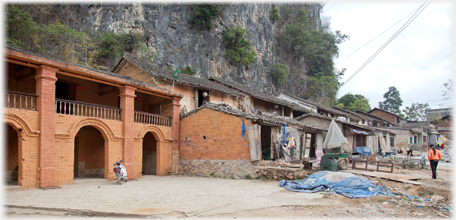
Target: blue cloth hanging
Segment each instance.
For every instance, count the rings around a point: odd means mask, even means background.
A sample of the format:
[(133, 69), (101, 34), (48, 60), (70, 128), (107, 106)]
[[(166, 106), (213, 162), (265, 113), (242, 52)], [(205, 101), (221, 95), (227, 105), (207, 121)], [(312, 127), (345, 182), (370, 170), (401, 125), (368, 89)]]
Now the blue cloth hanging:
[(286, 137), (287, 139), (286, 132), (286, 122), (284, 125), (283, 131), (283, 135), (285, 135), (285, 141), (282, 137), (282, 143), (285, 144), (286, 144)]
[(244, 140), (245, 138), (245, 130), (246, 132), (245, 128), (244, 119), (242, 122), (241, 132), (241, 136), (243, 137)]

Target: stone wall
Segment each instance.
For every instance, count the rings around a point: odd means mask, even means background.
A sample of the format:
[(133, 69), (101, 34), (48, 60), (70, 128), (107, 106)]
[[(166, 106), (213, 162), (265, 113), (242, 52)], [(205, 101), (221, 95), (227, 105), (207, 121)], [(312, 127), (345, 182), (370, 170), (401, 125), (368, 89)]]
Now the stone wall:
[(190, 159), (186, 160), (181, 160), (179, 168), (179, 174), (185, 175), (189, 175), (206, 177), (210, 177), (210, 176), (226, 178), (245, 179), (247, 174), (253, 178), (257, 178), (257, 174), (252, 166), (254, 165), (251, 161), (247, 160), (222, 160), (200, 159), (195, 159), (193, 160)]

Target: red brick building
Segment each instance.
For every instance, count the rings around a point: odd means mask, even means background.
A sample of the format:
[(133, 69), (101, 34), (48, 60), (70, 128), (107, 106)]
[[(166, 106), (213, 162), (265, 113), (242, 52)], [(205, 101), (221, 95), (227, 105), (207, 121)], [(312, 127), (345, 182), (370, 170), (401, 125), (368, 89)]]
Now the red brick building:
[[(6, 90), (4, 94), (4, 124), (7, 137), (5, 157), (8, 164), (6, 168), (7, 180), (17, 184), (24, 188), (44, 188), (73, 183), (73, 178), (84, 177), (95, 177), (113, 180), (115, 176), (112, 165), (117, 161), (123, 159), (129, 178), (139, 178), (144, 174), (166, 175), (170, 173), (177, 173), (179, 160), (179, 102), (182, 96), (177, 93), (110, 72), (89, 69), (54, 59), (48, 58), (7, 46), (4, 51)], [(161, 108), (159, 115), (154, 111)]]

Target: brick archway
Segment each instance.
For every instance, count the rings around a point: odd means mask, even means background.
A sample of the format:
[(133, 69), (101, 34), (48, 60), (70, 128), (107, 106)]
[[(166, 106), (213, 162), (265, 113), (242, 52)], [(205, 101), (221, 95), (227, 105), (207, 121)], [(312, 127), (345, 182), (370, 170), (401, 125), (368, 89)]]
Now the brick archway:
[[(110, 168), (109, 164), (112, 164), (116, 161), (110, 161), (110, 157), (109, 154), (112, 143), (116, 140), (120, 140), (120, 138), (116, 137), (111, 129), (106, 123), (99, 119), (93, 118), (85, 118), (72, 125), (69, 133), (72, 141), (73, 151), (74, 153), (75, 149), (75, 140), (78, 133), (81, 129), (87, 126), (93, 127), (99, 131), (104, 140), (104, 179), (109, 179), (113, 178), (113, 173)], [(74, 155), (73, 158), (73, 173), (75, 168), (74, 166)]]
[(9, 124), (4, 123), (5, 132), (6, 134), (6, 138), (4, 154), (4, 160), (6, 165), (3, 170), (5, 173), (5, 180), (8, 185), (19, 185), (18, 181), (20, 176), (19, 171), (20, 160), (19, 153), (19, 141), (23, 141), (17, 137), (20, 137), (18, 129)]
[[(37, 153), (39, 146), (38, 140), (40, 131), (32, 130), (28, 123), (27, 123), (20, 117), (14, 114), (8, 113), (4, 113), (4, 124), (10, 127), (17, 132), (17, 156), (18, 160), (17, 167), (18, 165), (17, 176), (18, 179), (17, 184), (23, 188), (30, 188), (37, 187), (38, 177), (36, 171), (38, 168), (38, 162), (39, 158)], [(32, 175), (23, 176), (26, 173), (32, 173)]]
[[(161, 130), (157, 126), (149, 125), (142, 128), (141, 130), (135, 138), (137, 140), (139, 140), (141, 148), (142, 156), (144, 156), (144, 152), (142, 152), (144, 144), (144, 139), (148, 133), (152, 134), (156, 142), (156, 147), (155, 145), (156, 153), (156, 171), (155, 175), (161, 175), (159, 176), (167, 175), (168, 171), (166, 169), (167, 165), (172, 158), (168, 158), (172, 153), (170, 146), (168, 145), (169, 141), (165, 139), (165, 136)], [(141, 159), (141, 168), (143, 162)]]

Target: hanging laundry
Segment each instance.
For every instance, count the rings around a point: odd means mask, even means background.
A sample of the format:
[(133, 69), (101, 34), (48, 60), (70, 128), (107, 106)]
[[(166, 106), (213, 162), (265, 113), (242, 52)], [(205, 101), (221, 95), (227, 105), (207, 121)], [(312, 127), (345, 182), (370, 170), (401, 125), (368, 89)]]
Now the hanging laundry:
[(282, 143), (285, 144), (286, 144), (286, 124), (285, 122), (283, 130), (283, 134), (285, 137), (284, 139), (282, 135)]
[(296, 148), (296, 144), (297, 146), (296, 141), (294, 137), (291, 138), (289, 138), (290, 144), (291, 142), (290, 146), (292, 146), (295, 150)]
[(290, 156), (290, 152), (288, 147), (284, 144), (282, 146), (282, 151), (285, 157), (285, 161), (287, 162), (291, 162), (292, 161), (292, 157)]
[(246, 127), (245, 129), (244, 119), (242, 122), (241, 132), (241, 136), (244, 138), (242, 139), (245, 139), (245, 135)]

